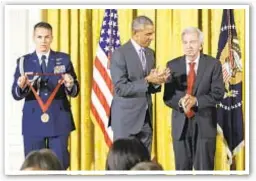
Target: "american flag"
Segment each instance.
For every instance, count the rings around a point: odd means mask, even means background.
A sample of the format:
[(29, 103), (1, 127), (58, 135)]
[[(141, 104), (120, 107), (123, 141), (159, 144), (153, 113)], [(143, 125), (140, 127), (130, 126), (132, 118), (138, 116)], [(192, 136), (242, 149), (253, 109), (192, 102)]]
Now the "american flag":
[(120, 35), (118, 29), (118, 15), (116, 9), (106, 9), (104, 15), (100, 34), (100, 38), (97, 50), (93, 68), (93, 76), (91, 98), (91, 115), (96, 121), (100, 127), (102, 131), (107, 145), (111, 146), (113, 139), (113, 133), (110, 126), (108, 128), (108, 123), (110, 115), (110, 110), (111, 104), (113, 97), (113, 87), (111, 78), (110, 73), (109, 64), (110, 66), (110, 59), (113, 51), (120, 46)]

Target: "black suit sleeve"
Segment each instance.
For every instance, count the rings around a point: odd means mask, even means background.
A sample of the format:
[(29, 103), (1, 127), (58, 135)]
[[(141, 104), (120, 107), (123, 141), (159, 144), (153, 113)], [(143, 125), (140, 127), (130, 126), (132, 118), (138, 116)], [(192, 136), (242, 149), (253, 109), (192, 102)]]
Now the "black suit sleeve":
[[(165, 84), (164, 89), (164, 94), (163, 99), (166, 105), (169, 107), (181, 112), (183, 112), (183, 110), (178, 104), (180, 99), (186, 95), (185, 91), (181, 91), (177, 89), (178, 85), (177, 78), (177, 76), (175, 72), (172, 72), (172, 74)], [(171, 64), (169, 61), (166, 66), (170, 68), (170, 70), (172, 70)]]
[(207, 94), (198, 96), (197, 98), (198, 104), (198, 108), (199, 110), (204, 108), (211, 107), (215, 107), (222, 99), (224, 95), (225, 91), (222, 72), (222, 67), (220, 61), (216, 61), (216, 62), (213, 69), (211, 83), (210, 92)]

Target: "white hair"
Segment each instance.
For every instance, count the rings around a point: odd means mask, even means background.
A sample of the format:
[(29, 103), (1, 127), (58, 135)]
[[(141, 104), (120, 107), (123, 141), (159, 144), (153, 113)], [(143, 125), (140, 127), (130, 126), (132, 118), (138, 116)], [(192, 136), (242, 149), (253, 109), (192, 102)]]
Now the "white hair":
[(201, 32), (198, 28), (194, 27), (189, 27), (185, 28), (182, 32), (182, 36), (181, 37), (183, 40), (183, 36), (186, 34), (191, 33), (197, 33), (199, 38), (199, 40), (201, 43), (202, 44), (203, 44), (204, 38), (202, 31)]

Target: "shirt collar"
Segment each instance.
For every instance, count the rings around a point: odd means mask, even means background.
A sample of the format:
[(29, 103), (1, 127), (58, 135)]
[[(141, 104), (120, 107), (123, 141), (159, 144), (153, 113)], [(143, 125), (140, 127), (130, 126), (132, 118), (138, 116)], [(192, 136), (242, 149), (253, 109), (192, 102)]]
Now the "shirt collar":
[[(200, 56), (200, 52), (199, 54), (195, 60), (193, 62), (197, 65), (199, 61)], [(185, 60), (186, 58), (186, 64), (188, 64), (193, 61), (188, 60), (186, 56)]]
[(131, 41), (133, 45), (137, 52), (141, 52), (140, 51), (143, 47), (140, 46), (135, 40), (131, 39)]
[(42, 53), (36, 52), (37, 55), (39, 60), (41, 60), (42, 55), (45, 55), (47, 60), (49, 58), (50, 50), (46, 53)]

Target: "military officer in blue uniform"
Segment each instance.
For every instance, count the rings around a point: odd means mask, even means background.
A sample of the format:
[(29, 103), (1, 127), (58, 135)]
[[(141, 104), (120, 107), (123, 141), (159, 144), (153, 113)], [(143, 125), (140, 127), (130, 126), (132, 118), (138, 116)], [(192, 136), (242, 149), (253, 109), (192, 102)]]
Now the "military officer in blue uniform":
[[(53, 38), (51, 25), (45, 22), (40, 22), (34, 26), (34, 32), (33, 37), (36, 49), (33, 53), (24, 55), (17, 60), (17, 65), (14, 77), (14, 81), (12, 87), (12, 94), (15, 100), (20, 100), (25, 99), (23, 110), (22, 125), (22, 131), (24, 142), (24, 147), (25, 157), (31, 150), (38, 150), (44, 148), (48, 148), (55, 152), (58, 158), (62, 162), (63, 169), (68, 169), (70, 161), (69, 153), (67, 149), (68, 139), (71, 131), (75, 130), (75, 127), (71, 110), (71, 105), (66, 96), (76, 97), (79, 92), (79, 84), (69, 55), (65, 53), (53, 51), (50, 47)], [(44, 109), (43, 110), (39, 103), (42, 99)]]

